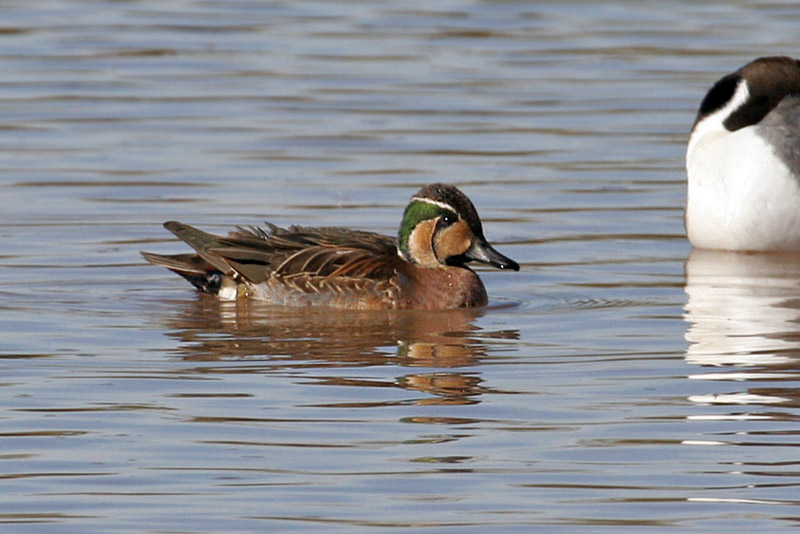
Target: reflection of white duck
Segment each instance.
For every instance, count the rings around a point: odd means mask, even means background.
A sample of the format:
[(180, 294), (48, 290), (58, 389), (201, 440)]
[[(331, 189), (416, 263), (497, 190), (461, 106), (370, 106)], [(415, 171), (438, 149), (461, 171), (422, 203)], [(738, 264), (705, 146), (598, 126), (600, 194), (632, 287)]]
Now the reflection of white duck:
[(708, 92), (702, 102), (689, 141), (686, 159), (688, 179), (686, 226), (689, 239), (695, 247), (722, 250), (766, 251), (771, 250), (800, 250), (800, 61), (786, 57), (767, 57), (758, 59), (719, 80)]
[(686, 291), (688, 299), (685, 309), (685, 318), (690, 324), (685, 337), (690, 344), (687, 350), (687, 362), (698, 365), (772, 366), (784, 364), (800, 356), (800, 337), (798, 327), (800, 320), (800, 257), (792, 253), (749, 254), (693, 249), (686, 264)]

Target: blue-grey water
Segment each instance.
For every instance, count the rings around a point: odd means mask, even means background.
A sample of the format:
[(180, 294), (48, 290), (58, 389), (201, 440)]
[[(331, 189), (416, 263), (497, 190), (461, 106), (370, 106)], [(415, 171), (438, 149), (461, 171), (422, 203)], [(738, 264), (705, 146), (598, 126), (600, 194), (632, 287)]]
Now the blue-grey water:
[[(682, 225), (685, 143), (700, 99), (713, 81), (759, 55), (799, 54), (800, 7), (792, 2), (517, 2), (513, 1), (331, 2), (43, 0), (0, 4), (0, 531), (18, 533), (483, 532), (780, 532), (800, 527), (800, 261), (794, 257), (691, 252)], [(492, 302), (485, 310), (433, 313), (366, 313), (270, 309), (255, 303), (223, 303), (197, 294), (178, 276), (144, 263), (137, 251), (186, 252), (160, 224), (173, 218), (215, 232), (260, 222), (345, 226), (395, 233), (406, 201), (421, 185), (438, 180), (458, 184), (476, 203), (488, 238), (522, 265), (521, 273), (480, 270)]]

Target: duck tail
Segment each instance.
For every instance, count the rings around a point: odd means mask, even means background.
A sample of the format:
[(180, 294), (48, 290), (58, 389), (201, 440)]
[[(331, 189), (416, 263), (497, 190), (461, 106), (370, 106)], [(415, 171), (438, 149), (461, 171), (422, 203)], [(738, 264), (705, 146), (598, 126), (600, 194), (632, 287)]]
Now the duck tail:
[(224, 277), (223, 273), (210, 264), (197, 254), (160, 255), (143, 251), (139, 253), (150, 263), (164, 267), (178, 274), (187, 280), (201, 292), (215, 294), (219, 292)]

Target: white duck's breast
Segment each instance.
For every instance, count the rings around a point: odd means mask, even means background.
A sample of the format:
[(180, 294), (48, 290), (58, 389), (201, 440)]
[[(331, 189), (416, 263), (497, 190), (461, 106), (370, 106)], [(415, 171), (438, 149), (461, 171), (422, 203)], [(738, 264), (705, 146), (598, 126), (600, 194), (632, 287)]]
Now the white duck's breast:
[(766, 140), (758, 126), (748, 126), (730, 133), (721, 122), (747, 98), (747, 85), (742, 83), (728, 105), (699, 122), (690, 138), (687, 155), (688, 192), (686, 215), (687, 234), (692, 244), (698, 248), (733, 250), (789, 250), (800, 249), (800, 184), (790, 169), (777, 154), (773, 145)]

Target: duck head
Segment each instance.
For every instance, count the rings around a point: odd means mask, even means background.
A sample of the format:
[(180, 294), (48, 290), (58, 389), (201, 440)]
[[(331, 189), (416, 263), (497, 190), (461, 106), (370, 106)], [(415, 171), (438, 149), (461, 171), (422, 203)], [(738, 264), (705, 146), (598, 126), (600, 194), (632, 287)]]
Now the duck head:
[(424, 267), (463, 266), (471, 260), (491, 265), (497, 268), (518, 271), (520, 266), (513, 260), (496, 251), (484, 237), (480, 218), (471, 201), (457, 187), (447, 184), (436, 183), (424, 187), (412, 197), (405, 211), (399, 232), (398, 253), (405, 260)]

